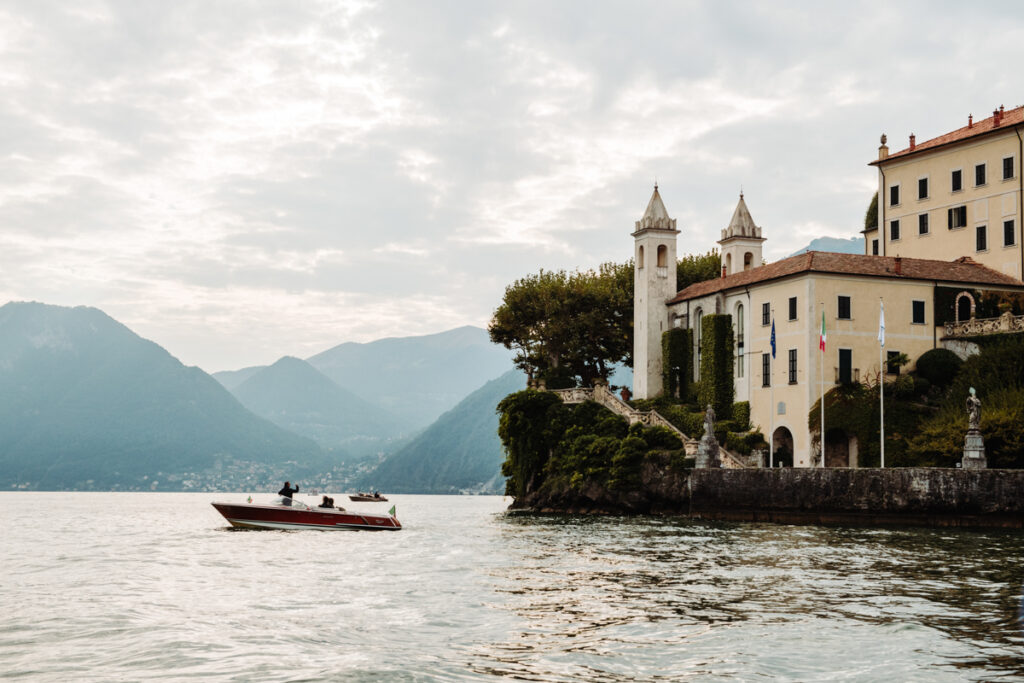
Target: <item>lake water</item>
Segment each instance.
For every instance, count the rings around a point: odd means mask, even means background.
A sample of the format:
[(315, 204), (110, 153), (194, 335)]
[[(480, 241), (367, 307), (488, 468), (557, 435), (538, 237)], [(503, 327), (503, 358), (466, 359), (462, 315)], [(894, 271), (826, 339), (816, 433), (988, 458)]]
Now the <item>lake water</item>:
[(510, 515), (501, 497), (392, 496), (388, 505), (354, 504), (380, 510), (394, 502), (405, 529), (399, 532), (234, 531), (208, 503), (212, 500), (242, 501), (246, 494), (72, 493), (0, 493), (4, 553), (0, 573), (0, 678), (39, 681), (180, 680), (267, 681), (462, 681), (514, 677), (532, 681), (787, 680), (913, 681), (1024, 680), (1024, 638), (1020, 616), (1024, 536), (1015, 532), (910, 529), (896, 530), (706, 523), (678, 519), (585, 518)]

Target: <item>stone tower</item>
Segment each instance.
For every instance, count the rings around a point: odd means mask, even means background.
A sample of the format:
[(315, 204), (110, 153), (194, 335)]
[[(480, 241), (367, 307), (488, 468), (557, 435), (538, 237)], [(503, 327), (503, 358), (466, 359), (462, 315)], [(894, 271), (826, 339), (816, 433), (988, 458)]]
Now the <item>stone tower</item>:
[(655, 184), (654, 191), (642, 218), (636, 222), (634, 264), (634, 374), (633, 393), (636, 398), (650, 398), (658, 395), (663, 391), (662, 368), (662, 335), (669, 323), (666, 301), (677, 294), (676, 244), (676, 220), (670, 218)]
[(728, 227), (722, 231), (722, 239), (717, 243), (720, 245), (721, 261), (724, 270), (724, 274), (728, 275), (758, 267), (762, 264), (762, 245), (765, 240), (761, 235), (761, 228), (755, 225), (747, 207), (741, 191), (740, 198)]

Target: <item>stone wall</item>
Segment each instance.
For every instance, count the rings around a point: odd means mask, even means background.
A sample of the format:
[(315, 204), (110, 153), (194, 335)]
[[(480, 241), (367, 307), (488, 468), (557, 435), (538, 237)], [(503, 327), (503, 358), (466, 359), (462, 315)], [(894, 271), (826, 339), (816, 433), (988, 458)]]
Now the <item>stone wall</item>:
[(587, 482), (581, 487), (535, 492), (513, 503), (513, 508), (547, 512), (625, 514), (667, 514), (706, 519), (792, 523), (953, 526), (1024, 528), (1024, 470), (971, 470), (928, 468), (853, 469), (839, 468), (718, 469), (675, 471), (665, 462), (645, 465), (641, 490), (615, 492)]

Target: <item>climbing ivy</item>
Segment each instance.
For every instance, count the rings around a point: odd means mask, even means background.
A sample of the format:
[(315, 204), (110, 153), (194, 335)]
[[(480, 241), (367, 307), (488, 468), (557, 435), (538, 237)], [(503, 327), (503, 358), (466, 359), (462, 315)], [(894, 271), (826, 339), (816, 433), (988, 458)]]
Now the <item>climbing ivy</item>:
[(684, 328), (672, 328), (662, 334), (662, 351), (663, 383), (665, 395), (685, 401), (688, 395), (692, 372), (692, 331)]
[(701, 345), (700, 378), (698, 384), (698, 400), (700, 406), (712, 405), (718, 419), (727, 419), (731, 417), (735, 392), (733, 372), (734, 364), (734, 336), (732, 324), (732, 316), (727, 314), (713, 314), (703, 316), (701, 323)]

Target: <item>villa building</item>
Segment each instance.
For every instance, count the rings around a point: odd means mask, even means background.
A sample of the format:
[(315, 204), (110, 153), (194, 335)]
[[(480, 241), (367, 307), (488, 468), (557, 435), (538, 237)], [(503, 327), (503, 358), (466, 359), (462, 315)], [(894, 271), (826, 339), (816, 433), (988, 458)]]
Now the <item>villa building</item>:
[(864, 231), (865, 254), (946, 260), (952, 255), (967, 256), (984, 265), (1020, 280), (1024, 274), (1024, 242), (1022, 238), (1024, 186), (1021, 164), (1024, 157), (1024, 106), (1006, 110), (1001, 105), (989, 118), (976, 122), (969, 115), (966, 126), (920, 143), (910, 134), (908, 147), (890, 154), (883, 134), (877, 160), (870, 163), (878, 169), (878, 225)]
[[(662, 334), (672, 327), (691, 328), (694, 336), (694, 379), (699, 377), (701, 320), (707, 314), (731, 314), (736, 343), (734, 373), (735, 401), (750, 401), (752, 423), (773, 440), (774, 447), (792, 453), (794, 466), (814, 466), (820, 460), (808, 427), (808, 412), (823, 392), (842, 382), (857, 382), (867, 377), (900, 372), (889, 360), (903, 352), (913, 361), (927, 350), (940, 346), (943, 324), (948, 317), (973, 312), (974, 301), (985, 292), (1024, 292), (1019, 272), (1005, 267), (1009, 259), (981, 261), (977, 255), (1006, 254), (1002, 245), (985, 253), (966, 248), (960, 232), (946, 229), (920, 241), (922, 254), (913, 258), (897, 254), (892, 241), (886, 243), (879, 255), (810, 252), (762, 265), (763, 230), (755, 224), (742, 194), (720, 242), (723, 276), (676, 291), (676, 239), (680, 233), (656, 188), (633, 234), (635, 244), (634, 395), (642, 399), (662, 394)], [(857, 467), (858, 443), (849, 435), (831, 432), (826, 424), (826, 465)], [(961, 190), (974, 218), (985, 204), (990, 215), (1006, 216), (1006, 193), (982, 198), (981, 189)], [(920, 172), (886, 168), (886, 182), (895, 181), (901, 193)], [(924, 193), (920, 211), (938, 216), (941, 206), (937, 184)], [(884, 360), (877, 340), (880, 304), (884, 299), (886, 320)], [(1002, 134), (979, 144), (992, 146), (993, 159), (1002, 154)], [(823, 314), (827, 331), (825, 351), (818, 350)], [(890, 210), (886, 220), (903, 221), (908, 214)], [(909, 201), (899, 196), (892, 209), (905, 211)], [(928, 181), (938, 183), (939, 170), (927, 170)], [(775, 330), (775, 354), (770, 346), (773, 322)], [(1021, 240), (1016, 235), (1012, 246), (1018, 250)], [(1019, 152), (1009, 157), (1019, 166)], [(1000, 174), (993, 184), (1005, 183)]]

